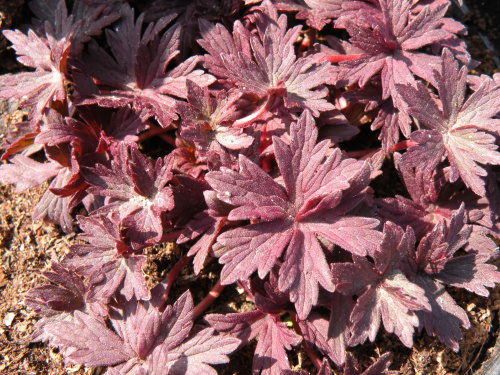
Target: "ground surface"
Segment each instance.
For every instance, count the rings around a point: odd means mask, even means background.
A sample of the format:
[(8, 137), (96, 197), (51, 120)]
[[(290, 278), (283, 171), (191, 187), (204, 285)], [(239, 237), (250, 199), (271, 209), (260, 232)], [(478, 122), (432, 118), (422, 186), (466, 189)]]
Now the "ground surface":
[[(17, 195), (12, 187), (0, 186), (0, 374), (32, 374), (51, 375), (74, 374), (100, 374), (105, 369), (86, 369), (80, 366), (65, 368), (61, 357), (56, 350), (41, 344), (29, 344), (29, 338), (38, 317), (22, 305), (23, 294), (32, 287), (44, 283), (40, 271), (46, 270), (52, 261), (59, 261), (75, 239), (75, 235), (65, 235), (55, 226), (32, 221), (30, 216), (32, 209), (45, 189), (47, 185)], [(391, 369), (399, 370), (404, 374), (472, 374), (488, 356), (488, 350), (493, 347), (499, 327), (500, 289), (492, 290), (491, 298), (481, 298), (462, 291), (456, 291), (454, 295), (464, 309), (468, 311), (472, 329), (464, 333), (465, 339), (461, 344), (460, 353), (454, 353), (434, 339), (424, 334), (416, 336), (414, 349), (410, 350), (401, 345), (398, 339), (389, 335), (380, 335), (375, 343), (351, 350), (366, 365), (370, 364), (373, 358), (387, 351), (395, 353)], [(500, 0), (476, 1), (469, 0), (467, 4), (471, 11), (461, 19), (471, 29), (467, 41), (473, 57), (483, 63), (476, 71), (480, 73), (492, 74), (498, 71), (494, 52), (486, 46), (481, 35), (488, 37), (494, 47), (500, 52)], [(151, 260), (144, 270), (148, 281), (152, 285), (167, 272), (171, 260), (179, 255), (175, 246), (161, 246), (149, 249)], [(209, 311), (219, 313), (245, 311), (252, 306), (241, 297), (235, 287), (227, 287)], [(4, 28), (16, 27), (22, 19), (28, 17), (24, 1), (0, 1), (0, 19)], [(255, 343), (232, 356), (230, 365), (218, 368), (219, 374), (250, 374), (251, 360)], [(200, 300), (213, 285), (219, 266), (213, 261), (196, 280), (197, 289), (193, 290), (193, 298)], [(7, 103), (0, 103), (0, 143), (7, 127), (22, 119), (23, 113), (18, 111), (10, 115), (12, 108), (7, 108)], [(0, 73), (15, 71), (18, 67), (11, 53), (5, 51), (5, 42), (0, 39)], [(289, 354), (292, 362), (297, 368), (310, 369), (310, 364), (306, 356), (300, 352)], [(179, 279), (178, 286), (179, 293), (193, 282), (192, 272), (186, 270), (185, 275)]]

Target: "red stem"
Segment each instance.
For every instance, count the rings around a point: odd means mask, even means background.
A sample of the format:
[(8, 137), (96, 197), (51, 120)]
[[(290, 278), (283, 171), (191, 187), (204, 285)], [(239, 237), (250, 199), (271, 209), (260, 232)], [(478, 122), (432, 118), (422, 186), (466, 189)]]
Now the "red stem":
[(317, 30), (313, 28), (309, 28), (308, 32), (309, 42), (309, 49), (311, 49), (314, 45), (316, 43), (317, 37)]
[[(309, 345), (305, 339), (303, 339), (302, 342), (302, 346), (304, 350), (318, 371), (322, 368), (322, 363), (314, 351)], [(303, 337), (300, 327), (298, 323), (298, 318), (295, 312), (291, 311), (289, 311), (290, 315), (292, 319), (293, 326), (296, 333)]]
[(239, 128), (244, 127), (250, 124), (255, 121), (261, 116), (268, 110), (269, 110), (271, 106), (274, 102), (274, 98), (273, 95), (268, 95), (265, 100), (264, 103), (253, 112), (248, 115), (233, 122), (232, 127), (237, 127)]
[(220, 294), (224, 288), (223, 284), (222, 286), (219, 279), (214, 287), (211, 290), (208, 294), (199, 304), (194, 307), (193, 312), (193, 320), (194, 320), (202, 314), (212, 303)]
[(145, 132), (140, 135), (139, 134), (138, 140), (139, 142), (143, 142), (143, 141), (148, 139), (159, 134), (164, 133), (170, 129), (158, 127), (154, 127), (154, 128), (149, 129)]
[(184, 255), (173, 267), (170, 271), (167, 277), (167, 278), (162, 282), (166, 284), (166, 287), (162, 297), (163, 301), (162, 305), (160, 306), (159, 310), (162, 311), (164, 310), (166, 301), (168, 297), (168, 294), (173, 284), (173, 283), (184, 266), (191, 260), (191, 257)]
[(164, 234), (161, 238), (159, 242), (161, 243), (174, 241), (177, 240), (183, 231), (184, 230), (179, 230), (175, 231), (172, 231)]
[(397, 151), (404, 150), (410, 147), (417, 145), (417, 143), (413, 141), (409, 140), (405, 140), (398, 143), (393, 146), (390, 151), (392, 153)]
[(351, 158), (359, 158), (366, 159), (366, 158), (371, 156), (377, 152), (380, 151), (380, 148), (376, 149), (371, 149), (365, 150), (353, 151), (347, 152), (347, 156)]
[(163, 133), (157, 135), (164, 140), (166, 142), (174, 147), (176, 147), (175, 138), (174, 138), (167, 134)]
[(329, 61), (333, 63), (336, 63), (344, 61), (357, 59), (363, 56), (362, 54), (355, 54), (351, 55), (330, 55), (323, 58), (318, 62)]
[(298, 52), (299, 54), (306, 50), (308, 50), (310, 46), (310, 38), (309, 34), (305, 34), (304, 33), (303, 38), (298, 48)]

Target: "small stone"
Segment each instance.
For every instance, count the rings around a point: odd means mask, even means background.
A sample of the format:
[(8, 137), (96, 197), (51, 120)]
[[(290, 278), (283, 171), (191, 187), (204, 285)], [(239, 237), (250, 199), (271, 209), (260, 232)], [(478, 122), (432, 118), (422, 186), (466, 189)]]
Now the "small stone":
[(6, 314), (3, 320), (4, 325), (8, 327), (10, 327), (14, 319), (16, 314), (12, 312), (10, 312)]

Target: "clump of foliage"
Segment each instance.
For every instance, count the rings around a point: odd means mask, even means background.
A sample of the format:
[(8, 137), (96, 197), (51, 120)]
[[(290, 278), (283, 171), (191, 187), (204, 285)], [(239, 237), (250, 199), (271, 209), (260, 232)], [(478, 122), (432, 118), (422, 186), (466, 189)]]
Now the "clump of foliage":
[[(256, 339), (253, 374), (307, 374), (291, 370), (287, 352), (301, 344), (320, 374), (332, 374), (332, 364), (347, 374), (391, 374), (389, 352), (362, 373), (348, 348), (375, 340), (382, 326), (411, 349), (416, 332), (424, 330), (457, 352), (463, 329), (471, 326), (466, 313), (448, 292), (449, 288), (462, 288), (484, 297), (500, 279), (500, 272), (487, 262), (498, 255), (493, 238), (499, 238), (500, 86), (498, 77), (468, 77), (468, 69), (476, 66), (460, 37), (466, 31), (461, 24), (444, 16), (451, 3), (447, 0), (227, 0), (157, 1), (142, 4), (141, 12), (125, 1), (75, 0), (69, 13), (64, 0), (32, 0), (29, 5), (35, 17), (27, 31), (3, 31), (27, 71), (0, 77), (0, 98), (14, 98), (30, 110), (30, 117), (5, 138), (0, 179), (22, 191), (50, 180), (49, 187), (34, 209), (33, 218), (56, 223), (66, 232), (77, 231), (81, 243), (73, 245), (64, 259), (42, 274), (52, 283), (28, 291), (24, 303), (42, 316), (31, 338), (59, 348), (68, 365), (107, 366), (107, 374), (216, 374), (213, 366), (229, 362), (229, 355)], [(185, 253), (171, 265), (167, 278), (149, 290), (141, 270), (147, 261), (147, 248), (175, 241)], [(217, 284), (197, 306), (189, 290), (175, 282), (189, 263), (197, 276), (210, 264), (220, 264)], [(238, 286), (255, 307), (252, 311), (202, 315), (224, 286)], [(390, 196), (371, 182), (394, 168), (406, 195)], [(77, 216), (77, 228), (71, 210), (82, 204), (88, 216)], [(177, 301), (168, 300), (172, 288), (176, 288)]]

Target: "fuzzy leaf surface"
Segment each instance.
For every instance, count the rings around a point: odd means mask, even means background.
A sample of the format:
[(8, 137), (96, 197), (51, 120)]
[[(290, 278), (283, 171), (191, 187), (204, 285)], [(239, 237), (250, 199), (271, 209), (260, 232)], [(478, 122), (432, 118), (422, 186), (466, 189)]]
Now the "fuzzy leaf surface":
[[(336, 149), (325, 159), (329, 144), (327, 140), (316, 144), (317, 130), (311, 115), (307, 110), (291, 128), (291, 145), (287, 144), (277, 137), (273, 137), (276, 159), (284, 181), (284, 188), (260, 168), (245, 157), (240, 155), (240, 172), (225, 169), (207, 174), (206, 180), (217, 193), (217, 199), (237, 207), (229, 213), (228, 220), (256, 220), (253, 224), (230, 230), (219, 235), (213, 251), (224, 267), (220, 278), (224, 284), (246, 279), (256, 270), (260, 278), (264, 278), (284, 252), (284, 261), (279, 274), (279, 287), (281, 291), (289, 291), (291, 300), (295, 303), (300, 317), (305, 318), (317, 300), (319, 284), (328, 290), (334, 291), (324, 253), (315, 235), (318, 234), (354, 253), (363, 255), (375, 248), (380, 238), (374, 228), (379, 224), (375, 219), (352, 216), (345, 214), (362, 201), (363, 193), (370, 179), (370, 164), (348, 159), (342, 160), (340, 150)], [(344, 191), (351, 198), (348, 203), (342, 201)]]
[(414, 328), (419, 326), (419, 321), (414, 311), (421, 310), (429, 310), (430, 306), (424, 294), (424, 290), (414, 283), (409, 281), (398, 267), (399, 263), (406, 257), (415, 240), (411, 230), (404, 233), (401, 228), (389, 222), (384, 225), (384, 238), (380, 247), (374, 254), (374, 264), (361, 257), (353, 257), (354, 263), (339, 263), (332, 265), (333, 276), (336, 281), (338, 290), (348, 295), (359, 295), (351, 314), (352, 330), (352, 336), (349, 343), (353, 345), (359, 343), (363, 343), (367, 337), (373, 342), (378, 331), (381, 319), (386, 330), (391, 333), (395, 333), (407, 347), (412, 347)]
[(107, 301), (119, 290), (129, 301), (134, 295), (137, 300), (149, 300), (150, 294), (145, 283), (141, 268), (146, 260), (145, 256), (134, 253), (120, 230), (119, 214), (115, 212), (108, 216), (102, 215), (91, 215), (87, 217), (78, 217), (80, 226), (85, 232), (79, 235), (79, 239), (86, 240), (90, 244), (76, 244), (71, 246), (70, 251), (63, 260), (63, 264), (81, 274), (89, 277), (90, 288), (89, 293), (89, 299)]
[(286, 327), (286, 324), (281, 322), (278, 315), (266, 314), (259, 310), (243, 313), (239, 313), (223, 315), (219, 314), (211, 314), (205, 318), (210, 325), (225, 335), (236, 337), (242, 340), (240, 346), (244, 345), (254, 338), (258, 338), (257, 346), (255, 350), (252, 369), (253, 373), (261, 373), (267, 375), (271, 375), (280, 374), (283, 369), (290, 369), (289, 361), (285, 349), (289, 350), (300, 343), (301, 337)]
[(84, 61), (83, 70), (95, 79), (102, 88), (97, 94), (93, 93), (84, 94), (78, 99), (79, 103), (90, 104), (96, 103), (106, 107), (124, 107), (129, 103), (142, 118), (155, 117), (162, 126), (166, 127), (177, 118), (176, 108), (177, 98), (186, 98), (186, 79), (191, 79), (201, 86), (205, 86), (213, 82), (212, 77), (195, 68), (199, 57), (192, 57), (168, 71), (167, 67), (179, 52), (177, 48), (179, 44), (180, 26), (176, 25), (169, 28), (161, 36), (161, 32), (175, 17), (175, 13), (162, 18), (157, 22), (149, 24), (145, 31), (141, 33), (144, 17), (144, 13), (135, 20), (133, 9), (126, 5), (122, 10), (122, 16), (114, 31), (106, 30), (107, 41), (111, 47), (112, 56), (102, 48), (95, 43), (90, 43), (88, 56)]
[(340, 74), (340, 82), (351, 84), (358, 82), (360, 86), (364, 86), (375, 74), (380, 73), (383, 90), (382, 98), (386, 99), (391, 96), (395, 107), (401, 110), (405, 110), (405, 105), (396, 88), (396, 84), (410, 84), (415, 82), (414, 75), (421, 77), (436, 86), (437, 82), (433, 75), (433, 70), (439, 67), (440, 57), (426, 54), (417, 50), (422, 47), (448, 38), (457, 39), (455, 35), (443, 27), (443, 17), (450, 3), (442, 2), (436, 6), (427, 5), (420, 8), (417, 15), (411, 13), (412, 3), (405, 0), (383, 0), (376, 4), (370, 4), (347, 1), (344, 6), (346, 10), (337, 21), (336, 26), (345, 28), (351, 36), (350, 43), (366, 52), (361, 58), (340, 63), (342, 70)]
[[(74, 319), (60, 322), (50, 326), (51, 344), (56, 345), (65, 352), (67, 362), (92, 366), (114, 366), (117, 371), (126, 374), (146, 373), (161, 374), (160, 369), (168, 369), (171, 374), (217, 374), (210, 364), (226, 363), (228, 359), (227, 354), (236, 349), (241, 340), (233, 338), (222, 338), (214, 336), (214, 330), (210, 328), (190, 332), (193, 326), (192, 315), (193, 303), (190, 293), (186, 292), (171, 306), (167, 306), (162, 312), (150, 302), (132, 300), (121, 304), (119, 309), (112, 311), (110, 317), (114, 330), (107, 328), (102, 319), (77, 311)], [(153, 295), (161, 290), (155, 288)]]
[(459, 211), (453, 215), (449, 223), (437, 224), (432, 231), (421, 240), (416, 250), (410, 250), (404, 270), (410, 279), (422, 288), (431, 306), (431, 311), (417, 311), (421, 326), (425, 327), (428, 334), (437, 336), (439, 340), (455, 351), (459, 349), (458, 341), (462, 339), (460, 327), (469, 328), (470, 324), (466, 313), (445, 290), (445, 284), (463, 288), (481, 295), (488, 295), (487, 287), (499, 282), (500, 275), (495, 266), (484, 264), (487, 258), (476, 253), (456, 256), (456, 252), (467, 245), (472, 228), (465, 224), (467, 218), (465, 214), (464, 205), (462, 205)]
[(84, 176), (91, 185), (89, 192), (107, 197), (109, 201), (107, 205), (102, 208), (99, 213), (115, 211), (120, 213), (120, 219), (128, 229), (126, 234), (130, 239), (133, 248), (141, 248), (146, 243), (153, 243), (161, 238), (164, 228), (163, 215), (174, 207), (172, 190), (167, 184), (173, 175), (171, 171), (173, 160), (171, 156), (157, 159), (155, 164), (140, 153), (136, 146), (130, 147), (120, 142), (110, 168), (100, 164), (94, 169), (88, 171)]
[(235, 22), (232, 36), (225, 27), (220, 24), (214, 25), (204, 20), (199, 21), (202, 38), (197, 42), (210, 54), (205, 56), (205, 61), (210, 71), (215, 75), (226, 80), (231, 87), (237, 87), (241, 92), (255, 95), (262, 99), (269, 95), (283, 97), (285, 108), (296, 109), (308, 109), (317, 117), (320, 112), (335, 109), (332, 105), (325, 100), (327, 91), (324, 85), (328, 68), (328, 63), (317, 63), (313, 57), (297, 57), (294, 50), (293, 44), (296, 40), (300, 30), (300, 25), (287, 30), (286, 24), (287, 20), (285, 15), (278, 16), (277, 11), (269, 1), (264, 1), (263, 12), (254, 14), (258, 19), (258, 35), (254, 35), (247, 30), (239, 20)]
[(333, 19), (337, 18), (341, 14), (342, 0), (278, 0), (274, 2), (278, 10), (283, 11), (297, 11), (296, 18), (305, 20), (307, 25), (316, 29), (316, 30), (320, 30)]
[(4, 184), (16, 184), (16, 193), (19, 193), (25, 190), (39, 185), (51, 178), (56, 176), (61, 168), (59, 164), (53, 162), (47, 163), (41, 163), (21, 154), (15, 155), (10, 159), (11, 163), (7, 164), (2, 164), (0, 167), (0, 181)]
[(414, 86), (399, 86), (401, 94), (409, 105), (409, 113), (419, 121), (423, 129), (415, 132), (409, 138), (418, 144), (410, 148), (403, 158), (403, 162), (414, 167), (425, 163), (427, 171), (433, 170), (444, 157), (448, 159), (451, 167), (450, 181), (455, 181), (460, 177), (468, 187), (472, 189), (477, 195), (484, 196), (486, 192), (483, 177), (488, 174), (481, 164), (500, 165), (500, 154), (497, 150), (495, 134), (498, 134), (499, 120), (493, 117), (500, 111), (500, 86), (489, 90), (487, 81), (464, 102), (467, 74), (466, 66), (458, 70), (458, 65), (450, 51), (444, 50), (442, 57), (442, 64), (440, 73), (435, 75), (439, 82), (438, 88), (439, 96), (439, 103), (431, 95), (428, 90), (422, 83), (418, 83)]

